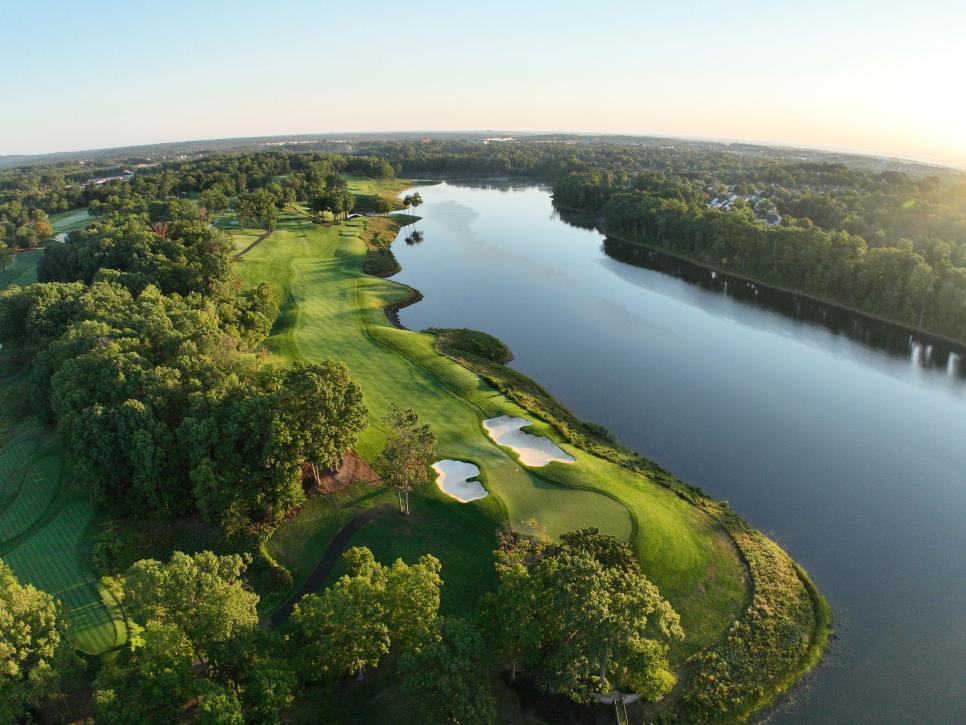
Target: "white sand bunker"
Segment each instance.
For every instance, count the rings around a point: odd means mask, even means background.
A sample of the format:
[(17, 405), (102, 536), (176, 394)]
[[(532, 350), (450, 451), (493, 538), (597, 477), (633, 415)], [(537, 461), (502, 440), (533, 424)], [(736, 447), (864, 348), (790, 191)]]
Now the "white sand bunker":
[(443, 492), (464, 503), (486, 497), (488, 494), (480, 482), (467, 480), (479, 476), (480, 470), (476, 465), (462, 461), (445, 459), (431, 465), (437, 474), (436, 483)]
[(574, 463), (575, 459), (546, 437), (532, 435), (519, 430), (526, 426), (531, 425), (531, 421), (523, 418), (506, 416), (502, 416), (486, 420), (483, 424), (491, 438), (499, 444), (513, 449), (518, 455), (522, 463), (531, 467), (540, 467), (554, 461), (566, 463)]

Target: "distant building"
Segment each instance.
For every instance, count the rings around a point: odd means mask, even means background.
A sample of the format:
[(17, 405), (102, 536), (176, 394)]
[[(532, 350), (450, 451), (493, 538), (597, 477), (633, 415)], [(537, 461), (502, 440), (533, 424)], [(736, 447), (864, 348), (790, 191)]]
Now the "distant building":
[(484, 145), (492, 143), (500, 143), (511, 142), (515, 141), (515, 138), (511, 137), (488, 137), (481, 140)]
[(85, 185), (102, 185), (111, 181), (130, 181), (134, 176), (133, 172), (125, 169), (121, 174), (117, 175), (93, 178), (87, 181)]

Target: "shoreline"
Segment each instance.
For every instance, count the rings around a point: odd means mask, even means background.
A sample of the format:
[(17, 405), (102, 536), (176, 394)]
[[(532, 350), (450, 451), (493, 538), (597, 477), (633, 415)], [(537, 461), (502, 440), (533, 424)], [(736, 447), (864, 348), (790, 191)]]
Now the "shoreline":
[[(607, 238), (646, 249), (665, 256), (741, 281), (754, 284), (773, 291), (806, 299), (821, 305), (861, 317), (874, 322), (890, 325), (909, 334), (918, 336), (930, 343), (939, 343), (953, 348), (960, 353), (966, 353), (966, 340), (960, 340), (943, 334), (920, 328), (845, 304), (834, 300), (765, 281), (724, 268), (698, 258), (667, 250), (662, 247), (637, 239), (632, 239), (606, 230), (602, 223), (595, 223), (594, 228)], [(579, 212), (579, 210), (564, 209), (569, 212)]]
[[(765, 697), (732, 713), (742, 721), (755, 717), (765, 718), (785, 700), (807, 684), (807, 677), (821, 663), (833, 632), (831, 608), (805, 569), (774, 541), (747, 522), (729, 508), (709, 496), (702, 490), (677, 478), (674, 474), (639, 453), (600, 436), (546, 391), (534, 380), (502, 363), (480, 360), (474, 362), (501, 368), (529, 382), (550, 402), (584, 428), (580, 435), (591, 438), (596, 450), (583, 445), (559, 425), (558, 421), (513, 396), (488, 375), (463, 358), (448, 354), (439, 348), (439, 330), (427, 331), (435, 337), (434, 350), (484, 379), (539, 420), (555, 428), (569, 443), (593, 456), (600, 456), (647, 477), (656, 485), (668, 488), (679, 497), (712, 518), (728, 538), (742, 563), (749, 586), (749, 599), (734, 625), (753, 612), (760, 582), (756, 580), (756, 569), (738, 538), (742, 530), (761, 537), (779, 551), (787, 560), (809, 600), (814, 623), (811, 629), (809, 643), (795, 667), (784, 674)], [(679, 681), (672, 692), (676, 699), (667, 702), (647, 703), (661, 712), (673, 712), (684, 703), (680, 695), (692, 684), (693, 666), (698, 658), (727, 643), (732, 632), (730, 627), (720, 639), (682, 662)], [(391, 327), (409, 331), (399, 320), (399, 311), (424, 299), (419, 290), (405, 283), (396, 282), (411, 292), (406, 298), (382, 308)], [(622, 458), (625, 453), (643, 466), (643, 470), (630, 466)], [(617, 459), (601, 454), (601, 448), (618, 452)], [(389, 248), (398, 237), (398, 229)]]

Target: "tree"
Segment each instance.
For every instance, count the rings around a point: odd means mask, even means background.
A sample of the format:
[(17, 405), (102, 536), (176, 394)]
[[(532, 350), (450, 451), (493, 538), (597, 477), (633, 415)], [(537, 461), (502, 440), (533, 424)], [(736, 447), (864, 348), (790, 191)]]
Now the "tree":
[(356, 196), (344, 187), (338, 192), (341, 198), (340, 202), (344, 217), (347, 217), (349, 213), (351, 213), (356, 204)]
[(240, 383), (236, 393), (220, 396), (208, 406), (201, 404), (179, 432), (192, 458), (191, 478), (200, 511), (208, 518), (232, 532), (274, 525), (304, 499), (301, 481), (301, 464), (310, 462), (318, 479), (318, 467), (335, 468), (369, 422), (360, 387), (350, 379), (348, 370), (341, 362), (327, 361), (317, 364), (296, 364), (292, 368), (268, 370)]
[(222, 212), (229, 205), (229, 200), (219, 185), (215, 185), (199, 194), (199, 201), (206, 211), (209, 219), (212, 219)]
[(130, 618), (138, 623), (158, 622), (178, 627), (192, 647), (194, 655), (205, 664), (212, 646), (226, 641), (244, 629), (256, 626), (258, 621), (256, 610), (259, 597), (246, 589), (242, 577), (247, 566), (240, 555), (219, 556), (207, 550), (191, 555), (176, 551), (168, 563), (148, 559), (137, 562), (128, 571), (123, 583), (123, 603)]
[(265, 188), (239, 196), (236, 210), (240, 220), (253, 220), (265, 229), (266, 233), (270, 236), (275, 227), (278, 216), (278, 198)]
[(540, 628), (535, 620), (537, 609), (537, 591), (527, 566), (521, 561), (502, 560), (498, 555), (497, 566), (500, 584), (495, 591), (488, 592), (483, 601), (483, 613), (486, 624), (485, 631), (495, 653), (501, 656), (508, 662), (511, 680), (516, 680), (518, 671), (535, 653), (540, 643)]
[(135, 725), (139, 723), (165, 724), (179, 721), (187, 702), (198, 694), (199, 684), (192, 671), (193, 649), (183, 631), (173, 623), (151, 621), (144, 627), (133, 624), (130, 628), (127, 650), (114, 661), (102, 668), (94, 682), (94, 697), (97, 708), (97, 722), (107, 725)]
[(389, 650), (391, 641), (385, 608), (384, 585), (382, 568), (374, 559), (368, 549), (352, 548), (344, 555), (349, 565), (349, 573), (338, 580), (319, 595), (308, 594), (294, 607), (292, 619), (299, 642), (303, 665), (302, 670), (309, 679), (336, 679), (344, 674), (355, 674), (362, 680), (366, 665), (375, 667)]
[(375, 467), (384, 482), (396, 490), (400, 511), (405, 514), (409, 515), (409, 493), (417, 486), (426, 484), (429, 479), (429, 466), (435, 455), (437, 438), (428, 424), (420, 425), (417, 413), (411, 409), (402, 410), (392, 403), (389, 410), (383, 421), (388, 430), (387, 441), (381, 454), (375, 462)]
[(590, 528), (562, 536), (560, 545), (544, 544), (535, 548), (523, 538), (497, 551), (499, 590), (487, 600), (488, 612), (502, 621), (496, 638), (503, 653), (524, 660), (537, 682), (550, 691), (564, 694), (578, 702), (585, 702), (595, 693), (610, 694), (615, 685), (631, 688), (648, 699), (658, 700), (672, 688), (676, 679), (668, 660), (669, 642), (683, 637), (678, 615), (641, 571), (632, 551), (623, 542)]
[(440, 606), (440, 591), (442, 584), (440, 563), (434, 556), (426, 555), (418, 559), (416, 563), (409, 565), (398, 559), (388, 568), (383, 568), (385, 580), (385, 608), (389, 630), (393, 643), (404, 650), (417, 649), (433, 629)]
[(440, 563), (430, 555), (423, 556), (412, 566), (397, 560), (390, 568), (377, 563), (369, 549), (354, 547), (344, 554), (349, 572), (319, 595), (309, 594), (295, 606), (292, 619), (303, 662), (302, 670), (311, 679), (336, 679), (345, 674), (354, 674), (361, 680), (367, 666), (376, 667), (395, 641), (404, 647), (416, 645), (434, 623), (439, 608)]
[(248, 721), (268, 725), (275, 725), (280, 722), (282, 714), (293, 702), (298, 680), (291, 661), (284, 650), (285, 644), (281, 636), (273, 630), (261, 628), (244, 629), (227, 641), (214, 645), (211, 655), (209, 670), (210, 681), (240, 698), (240, 706)]
[(0, 272), (6, 271), (12, 256), (12, 252), (6, 243), (0, 240)]
[(486, 671), (487, 656), (480, 633), (466, 621), (456, 618), (441, 618), (438, 630), (424, 636), (419, 648), (402, 654), (399, 664), (403, 690), (429, 722), (458, 723), (462, 725), (484, 725), (495, 722), (497, 709), (486, 678), (480, 675)]
[(232, 689), (216, 683), (207, 682), (200, 694), (198, 710), (198, 725), (244, 725), (246, 721), (242, 704), (237, 693)]
[(59, 692), (61, 676), (73, 663), (72, 649), (66, 637), (66, 625), (60, 605), (52, 596), (29, 585), (21, 584), (8, 566), (0, 560), (0, 722), (18, 722), (28, 709)]
[(373, 203), (373, 210), (378, 214), (386, 215), (393, 210), (393, 206), (388, 200), (378, 197)]
[(419, 192), (415, 192), (410, 198), (410, 202), (413, 209), (416, 209), (423, 204), (423, 200)]

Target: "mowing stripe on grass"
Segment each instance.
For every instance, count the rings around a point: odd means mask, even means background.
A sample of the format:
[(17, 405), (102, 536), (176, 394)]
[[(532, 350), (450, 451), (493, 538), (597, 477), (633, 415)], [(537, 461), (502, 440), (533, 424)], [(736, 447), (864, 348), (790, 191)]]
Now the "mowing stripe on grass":
[(0, 516), (0, 542), (6, 542), (25, 532), (41, 518), (55, 496), (60, 481), (62, 465), (58, 456), (48, 456), (32, 462), (23, 477), (19, 492), (13, 501)]
[(62, 601), (71, 629), (70, 636), (75, 645), (84, 652), (95, 654), (108, 650), (120, 643), (118, 628), (115, 621), (119, 613), (105, 605), (105, 595), (91, 571), (80, 562), (78, 554), (86, 530), (95, 514), (93, 505), (84, 501), (72, 501), (65, 505), (57, 516), (27, 540), (3, 557), (22, 582), (27, 582), (50, 593)]
[(37, 445), (37, 441), (33, 439), (21, 439), (4, 448), (0, 454), (0, 510), (4, 509), (13, 501), (22, 480), (20, 474), (22, 468), (27, 461)]

